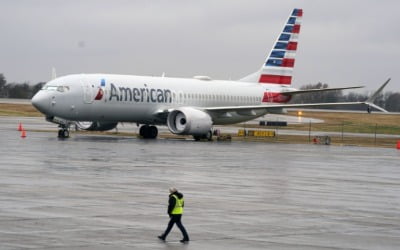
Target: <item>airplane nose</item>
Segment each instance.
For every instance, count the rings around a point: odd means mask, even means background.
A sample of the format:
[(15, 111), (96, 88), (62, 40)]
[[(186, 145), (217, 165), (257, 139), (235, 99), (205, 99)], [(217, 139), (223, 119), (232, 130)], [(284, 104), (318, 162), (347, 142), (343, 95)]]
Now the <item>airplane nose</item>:
[(46, 111), (48, 111), (50, 103), (48, 95), (43, 91), (39, 91), (31, 100), (32, 105), (41, 112), (45, 114), (46, 114)]

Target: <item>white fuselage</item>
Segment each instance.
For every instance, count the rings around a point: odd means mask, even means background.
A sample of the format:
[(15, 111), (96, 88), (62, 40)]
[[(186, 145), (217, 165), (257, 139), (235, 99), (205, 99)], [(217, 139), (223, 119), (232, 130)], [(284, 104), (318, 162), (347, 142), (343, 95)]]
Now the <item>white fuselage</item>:
[[(276, 86), (254, 83), (213, 80), (203, 77), (186, 79), (182, 78), (157, 77), (124, 75), (99, 74), (80, 74), (61, 77), (48, 82), (40, 92), (34, 97), (36, 103), (45, 103), (37, 108), (47, 116), (54, 116), (74, 121), (100, 121), (133, 122), (148, 124), (165, 124), (165, 122), (156, 115), (160, 113), (181, 107), (192, 107), (198, 109), (209, 107), (240, 106), (251, 106), (264, 104), (263, 99), (266, 90), (277, 93), (281, 91), (280, 86)], [(252, 119), (265, 114), (266, 110), (257, 110), (256, 112), (243, 114), (239, 112), (231, 112), (227, 114), (212, 115), (213, 125), (234, 123)]]

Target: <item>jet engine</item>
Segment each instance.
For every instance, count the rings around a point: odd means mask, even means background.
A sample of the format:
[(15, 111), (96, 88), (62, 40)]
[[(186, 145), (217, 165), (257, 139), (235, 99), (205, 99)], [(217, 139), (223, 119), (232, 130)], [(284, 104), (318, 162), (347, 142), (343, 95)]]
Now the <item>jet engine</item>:
[(105, 131), (113, 129), (117, 126), (118, 122), (110, 122), (86, 121), (79, 121), (81, 122), (76, 122), (76, 125), (79, 129), (91, 131)]
[(212, 125), (212, 120), (210, 116), (206, 113), (200, 110), (188, 107), (183, 107), (174, 110), (170, 112), (167, 118), (167, 124), (170, 131), (175, 134), (184, 135), (191, 135), (198, 136), (207, 135), (211, 131)]

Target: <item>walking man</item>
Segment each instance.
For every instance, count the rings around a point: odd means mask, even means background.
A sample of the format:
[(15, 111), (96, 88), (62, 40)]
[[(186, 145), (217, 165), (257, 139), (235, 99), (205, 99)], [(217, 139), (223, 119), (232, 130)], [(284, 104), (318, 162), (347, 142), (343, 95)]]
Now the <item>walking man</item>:
[(183, 236), (183, 239), (179, 242), (185, 243), (189, 242), (189, 237), (181, 221), (181, 219), (183, 212), (184, 203), (183, 194), (179, 192), (176, 188), (172, 187), (169, 190), (170, 193), (169, 198), (168, 212), (170, 219), (167, 228), (163, 234), (157, 237), (160, 239), (164, 241), (165, 241), (167, 236), (175, 223), (181, 231)]

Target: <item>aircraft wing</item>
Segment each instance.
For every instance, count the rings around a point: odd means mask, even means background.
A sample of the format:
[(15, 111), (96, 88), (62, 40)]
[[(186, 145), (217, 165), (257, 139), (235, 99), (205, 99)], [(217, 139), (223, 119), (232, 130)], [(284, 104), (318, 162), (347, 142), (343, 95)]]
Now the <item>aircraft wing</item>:
[(289, 91), (285, 91), (281, 93), (284, 95), (294, 95), (299, 94), (312, 93), (317, 92), (334, 91), (340, 90), (353, 89), (362, 88), (366, 86), (351, 86), (353, 87), (349, 87), (331, 88), (313, 89), (299, 90)]
[[(384, 109), (370, 102), (365, 101), (363, 102), (348, 102), (326, 103), (319, 103), (297, 104), (274, 104), (260, 105), (238, 106), (212, 107), (198, 107), (197, 109), (219, 116), (224, 115), (230, 112), (237, 112), (243, 114), (247, 114), (250, 116), (255, 115), (257, 110), (264, 110), (270, 113), (280, 114), (284, 112), (284, 109), (289, 108), (316, 108), (344, 106), (365, 105), (372, 107), (383, 112), (389, 112)], [(169, 113), (173, 111), (173, 109), (166, 109), (164, 110), (159, 110), (154, 114), (160, 124), (165, 124)]]
[[(288, 108), (312, 108), (331, 107), (344, 106), (365, 105), (368, 107), (372, 107), (383, 112), (389, 112), (373, 103), (382, 91), (384, 87), (388, 84), (391, 79), (389, 78), (383, 85), (365, 101), (359, 102), (347, 102), (325, 103), (317, 103), (295, 104), (272, 104), (258, 105), (236, 106), (207, 107), (203, 107), (197, 108), (206, 112), (213, 113), (219, 115), (230, 112), (239, 112), (243, 114), (255, 115), (255, 110), (264, 110), (270, 113), (282, 113), (283, 109)], [(157, 117), (160, 122), (165, 122), (168, 115), (173, 109), (166, 109), (164, 110), (159, 110), (155, 113), (155, 117)], [(344, 88), (317, 89), (315, 89), (300, 91), (289, 91), (284, 93), (301, 93), (322, 91), (331, 90), (337, 90), (353, 88), (361, 88), (359, 87), (348, 87)]]
[[(286, 108), (301, 108), (324, 107), (343, 106), (366, 105), (374, 108), (383, 112), (389, 112), (384, 109), (374, 104), (373, 103), (382, 91), (386, 85), (392, 80), (389, 78), (382, 84), (380, 88), (373, 93), (366, 101), (360, 102), (349, 102), (327, 103), (318, 103), (296, 104), (268, 104), (264, 105), (244, 106), (218, 107), (206, 107), (202, 109), (209, 112), (231, 112), (238, 111), (252, 113), (252, 110), (258, 110), (263, 109), (269, 112), (273, 113), (277, 113), (282, 110)], [(361, 88), (361, 86), (356, 87), (335, 88), (323, 89), (312, 89), (308, 90), (288, 91), (284, 94), (298, 94), (302, 93), (323, 91), (332, 90), (338, 90), (356, 88)]]
[(243, 106), (238, 106), (216, 107), (206, 107), (201, 110), (212, 112), (225, 112), (244, 111), (248, 111), (249, 113), (253, 110), (266, 110), (272, 113), (274, 113), (280, 110), (287, 108), (309, 108), (316, 107), (314, 108), (322, 107), (345, 106), (364, 105), (368, 105), (377, 109), (383, 112), (389, 112), (384, 109), (372, 103), (364, 101), (366, 102), (348, 102), (326, 103), (318, 103), (296, 104), (275, 104), (265, 105)]

